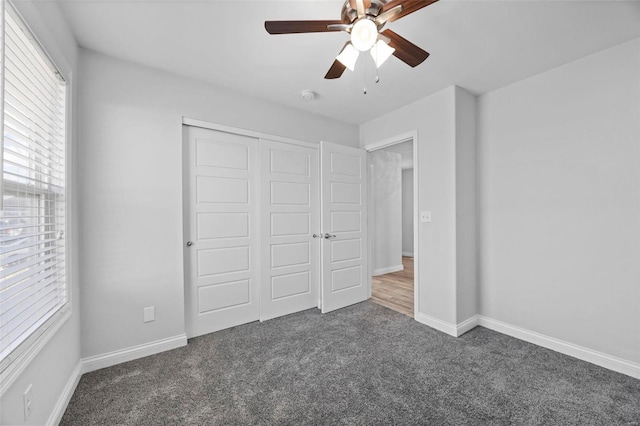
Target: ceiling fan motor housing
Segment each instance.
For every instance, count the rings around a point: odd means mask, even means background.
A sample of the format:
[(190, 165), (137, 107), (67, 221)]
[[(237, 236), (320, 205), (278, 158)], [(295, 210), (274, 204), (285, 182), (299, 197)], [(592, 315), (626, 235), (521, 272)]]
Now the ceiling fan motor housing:
[[(358, 16), (357, 10), (351, 6), (350, 0), (346, 0), (343, 6), (341, 16), (343, 22), (348, 23), (353, 23), (357, 20)], [(371, 0), (369, 8), (365, 9), (365, 14), (369, 17), (373, 18), (377, 17), (380, 13), (384, 4), (384, 2), (380, 0)]]

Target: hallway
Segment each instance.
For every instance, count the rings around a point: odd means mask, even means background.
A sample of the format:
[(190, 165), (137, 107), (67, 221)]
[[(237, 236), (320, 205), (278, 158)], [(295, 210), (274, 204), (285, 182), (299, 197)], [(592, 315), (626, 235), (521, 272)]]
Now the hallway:
[(402, 260), (404, 268), (404, 270), (396, 272), (372, 277), (372, 301), (413, 318), (414, 314), (414, 258), (403, 256)]

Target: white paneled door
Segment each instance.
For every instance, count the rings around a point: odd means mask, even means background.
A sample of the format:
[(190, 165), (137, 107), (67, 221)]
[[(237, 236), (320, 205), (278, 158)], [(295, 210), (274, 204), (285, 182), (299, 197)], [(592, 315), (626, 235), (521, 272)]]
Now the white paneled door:
[(367, 243), (366, 154), (364, 150), (323, 142), (321, 142), (321, 156), (322, 230), (323, 234), (322, 251), (322, 312), (325, 313), (366, 300), (368, 295)]
[(319, 147), (302, 143), (287, 143), (184, 125), (184, 218), (185, 312), (187, 336), (194, 337), (257, 320), (266, 320), (315, 307), (320, 302), (323, 314), (368, 299), (367, 241), (366, 154), (364, 150), (323, 142)]
[(184, 153), (185, 181), (184, 195), (185, 277), (186, 324), (188, 337), (197, 336), (259, 319), (258, 210), (258, 188), (259, 170), (258, 139), (190, 126), (184, 126), (184, 140), (186, 144)]
[(262, 265), (261, 286), (261, 306), (260, 319), (265, 320), (311, 308), (317, 306), (320, 271), (320, 214), (318, 168), (318, 149), (294, 144), (264, 140), (260, 140), (261, 170), (261, 261)]

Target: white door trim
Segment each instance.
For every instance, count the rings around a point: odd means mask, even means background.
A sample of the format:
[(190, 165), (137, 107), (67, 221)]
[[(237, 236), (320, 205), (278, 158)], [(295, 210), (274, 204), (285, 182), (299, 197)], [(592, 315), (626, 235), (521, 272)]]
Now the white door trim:
[(185, 125), (213, 130), (245, 136), (246, 136), (258, 139), (268, 139), (274, 141), (319, 149), (319, 143), (313, 143), (279, 136), (261, 132), (244, 129), (196, 119), (185, 117), (183, 115), (182, 124)]
[[(370, 152), (411, 140), (413, 141), (413, 176), (414, 228), (414, 248), (413, 252), (414, 258), (414, 320), (420, 312), (419, 305), (419, 295), (420, 289), (419, 282), (419, 253), (420, 231), (419, 212), (420, 208), (419, 201), (419, 188), (418, 184), (419, 180), (419, 157), (418, 130), (405, 133), (368, 144), (363, 147), (367, 152)], [(369, 295), (371, 295), (372, 267), (370, 265), (369, 272), (368, 287)], [(370, 220), (367, 225), (369, 236), (373, 233), (373, 225)], [(373, 218), (372, 206), (369, 203), (369, 218)], [(369, 245), (372, 245), (372, 239), (369, 239)], [(373, 257), (369, 256), (370, 260)]]

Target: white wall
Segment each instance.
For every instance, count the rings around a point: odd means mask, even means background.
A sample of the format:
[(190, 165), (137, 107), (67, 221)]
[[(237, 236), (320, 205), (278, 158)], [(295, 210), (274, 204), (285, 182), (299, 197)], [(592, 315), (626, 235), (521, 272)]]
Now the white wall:
[[(73, 173), (77, 146), (75, 134), (77, 110), (72, 107), (68, 132), (69, 142), (71, 174), (67, 176), (67, 196), (70, 202), (70, 207), (67, 211), (71, 226), (67, 230), (67, 242), (70, 246), (67, 252), (68, 273), (71, 285), (72, 312), (70, 317), (30, 363), (18, 378), (0, 398), (0, 425), (43, 425), (49, 420), (69, 380), (74, 384), (74, 371), (80, 360), (80, 315), (79, 302), (80, 288), (77, 270), (78, 260), (77, 201), (75, 187), (76, 177)], [(77, 92), (77, 46), (74, 39), (56, 5), (50, 2), (39, 2), (22, 1), (13, 3), (64, 74), (71, 86), (71, 103), (75, 104)], [(24, 421), (23, 404), (23, 392), (31, 383), (33, 392), (33, 410), (28, 421)]]
[(456, 208), (457, 172), (456, 168), (457, 150), (467, 148), (455, 146), (459, 143), (467, 143), (466, 138), (455, 133), (463, 132), (455, 126), (468, 124), (468, 120), (456, 120), (456, 102), (468, 102), (473, 96), (465, 97), (460, 94), (465, 90), (452, 86), (360, 126), (360, 143), (362, 147), (415, 131), (418, 133), (418, 145), (417, 160), (420, 164), (418, 180), (419, 190), (419, 210), (432, 212), (432, 223), (423, 223), (414, 233), (419, 239), (420, 258), (415, 260), (420, 272), (419, 279), (419, 313), (449, 325), (458, 323), (457, 306), (457, 282), (459, 271), (458, 258), (457, 217)]
[[(81, 49), (80, 68), (82, 72), (80, 99), (81, 144), (80, 151), (81, 240), (83, 249), (81, 272), (83, 280), (82, 305), (82, 356), (87, 357), (184, 334), (182, 203), (182, 116), (313, 142), (322, 140), (357, 145), (358, 130), (355, 126), (251, 98), (191, 80), (111, 58)], [(143, 323), (143, 309), (147, 306), (156, 306), (156, 322)]]
[(369, 169), (372, 175), (369, 180), (372, 186), (370, 190), (373, 206), (372, 214), (370, 218), (373, 222), (373, 233), (371, 237), (373, 245), (373, 275), (379, 275), (402, 270), (402, 200), (401, 155), (396, 153), (388, 152), (382, 149), (368, 153)]
[(413, 183), (413, 169), (404, 169), (402, 172), (402, 249), (403, 255), (413, 256), (414, 233), (413, 200), (414, 202)]
[(478, 98), (479, 152), (479, 190), (481, 313), (491, 318), (637, 363), (640, 357), (640, 39), (636, 39), (484, 95)]
[(478, 314), (479, 310), (477, 273), (476, 190), (477, 183), (476, 174), (476, 100), (475, 96), (459, 87), (455, 87), (455, 141), (456, 152), (455, 156), (456, 172), (456, 271), (456, 319), (458, 324)]

